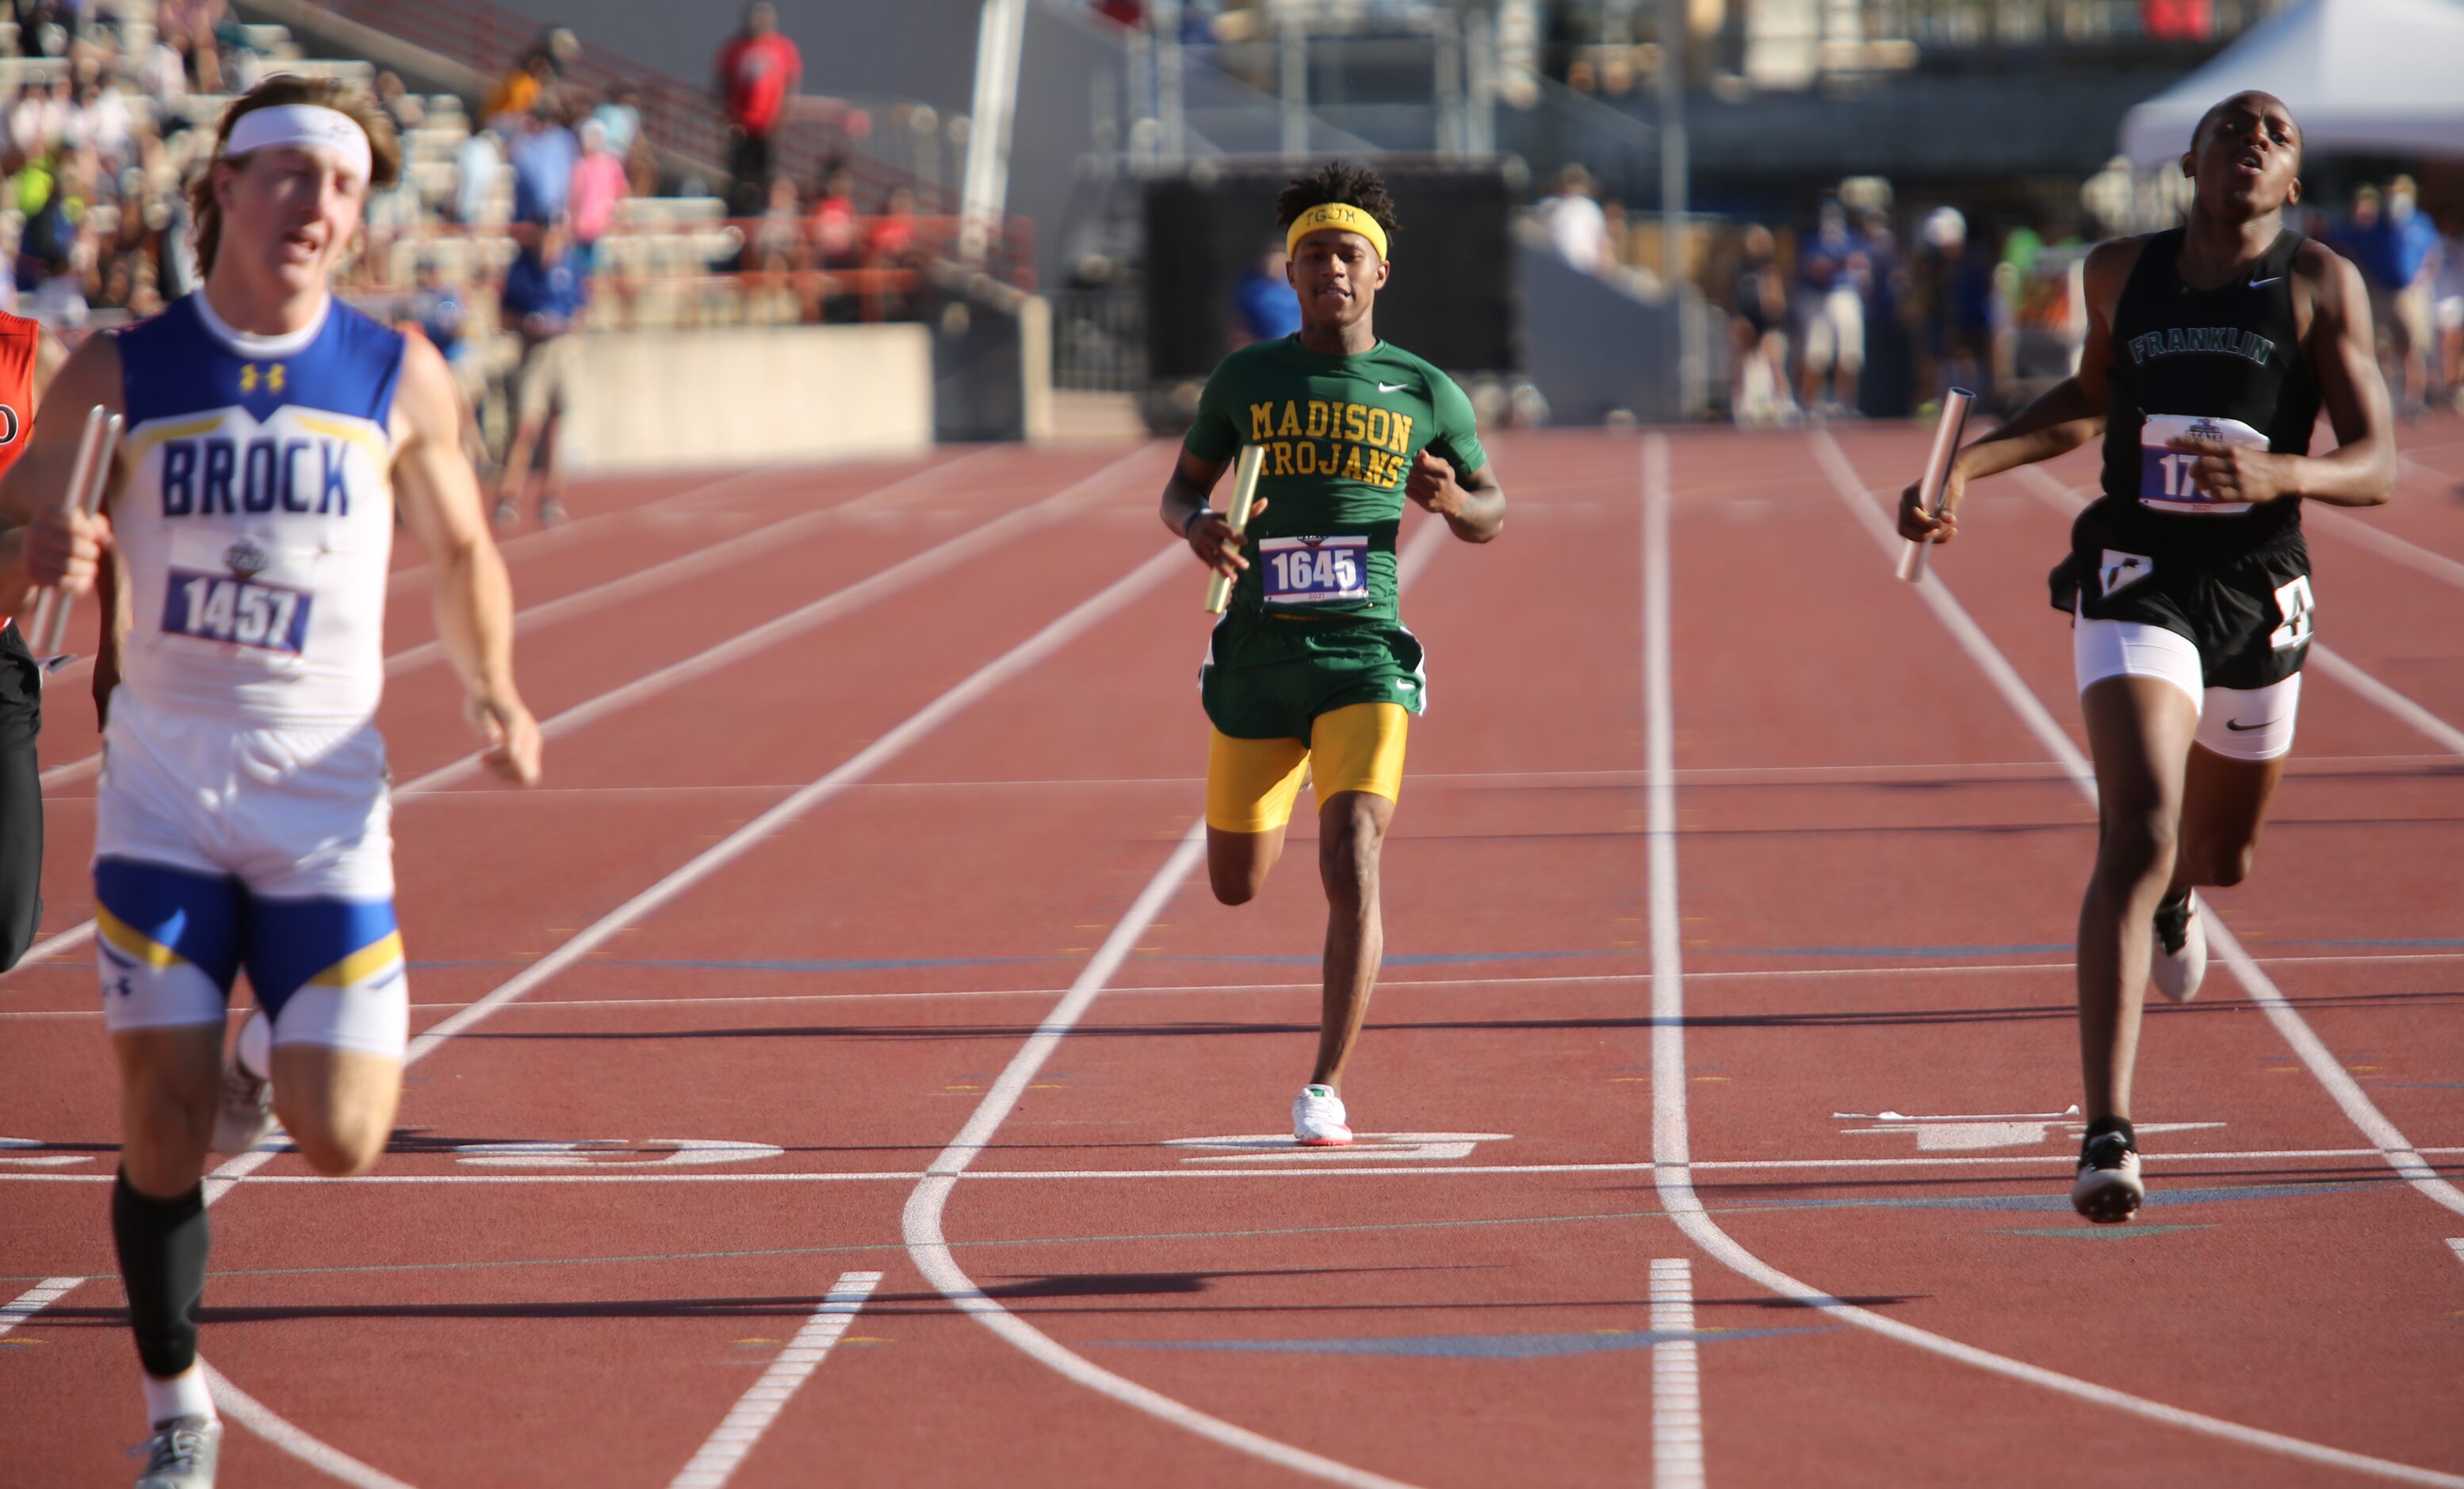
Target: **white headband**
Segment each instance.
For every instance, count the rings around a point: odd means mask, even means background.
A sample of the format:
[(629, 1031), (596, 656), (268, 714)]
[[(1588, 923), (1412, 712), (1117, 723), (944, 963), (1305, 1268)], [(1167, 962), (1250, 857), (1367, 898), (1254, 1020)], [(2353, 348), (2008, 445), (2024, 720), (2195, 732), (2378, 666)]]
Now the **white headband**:
[(372, 150), (368, 137), (357, 122), (341, 112), (321, 105), (298, 104), (261, 108), (243, 115), (234, 123), (225, 149), (225, 157), (237, 157), (270, 146), (321, 147), (333, 152), (364, 183), (372, 178)]

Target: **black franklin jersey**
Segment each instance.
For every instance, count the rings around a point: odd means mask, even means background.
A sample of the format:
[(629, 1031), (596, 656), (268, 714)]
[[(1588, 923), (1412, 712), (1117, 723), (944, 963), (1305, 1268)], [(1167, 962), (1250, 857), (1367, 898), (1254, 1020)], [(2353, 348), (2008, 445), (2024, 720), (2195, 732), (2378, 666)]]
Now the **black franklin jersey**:
[(2083, 515), (2106, 543), (2143, 553), (2233, 556), (2298, 540), (2300, 500), (2290, 498), (2256, 504), (2210, 502), (2188, 479), (2193, 456), (2166, 449), (2167, 441), (2186, 434), (2283, 453), (2306, 454), (2321, 404), (2319, 390), (2298, 344), (2290, 274), (2302, 236), (2282, 230), (2264, 254), (2222, 287), (2202, 291), (2184, 282), (2177, 269), (2186, 230), (2175, 229), (2147, 237), (2113, 316), (2109, 403), (2102, 452), (2102, 497)]

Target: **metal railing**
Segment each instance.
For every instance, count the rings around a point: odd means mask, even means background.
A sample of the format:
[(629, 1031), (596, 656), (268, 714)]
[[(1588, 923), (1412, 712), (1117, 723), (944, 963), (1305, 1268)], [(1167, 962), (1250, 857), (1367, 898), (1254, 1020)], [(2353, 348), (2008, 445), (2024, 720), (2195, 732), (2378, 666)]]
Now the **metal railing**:
[[(482, 0), (323, 0), (323, 9), (473, 69), (484, 79), (495, 79), (537, 46), (546, 29), (540, 22)], [(561, 69), (566, 81), (602, 96), (620, 80), (638, 88), (645, 130), (653, 142), (724, 176), (729, 157), (730, 124), (709, 87), (690, 83), (584, 41)], [(833, 101), (800, 95), (774, 138), (777, 170), (799, 183), (814, 183), (828, 164), (842, 164), (877, 195), (901, 186), (914, 191), (919, 208), (935, 212), (956, 208), (956, 196), (938, 184), (924, 182), (868, 152), (870, 114)]]

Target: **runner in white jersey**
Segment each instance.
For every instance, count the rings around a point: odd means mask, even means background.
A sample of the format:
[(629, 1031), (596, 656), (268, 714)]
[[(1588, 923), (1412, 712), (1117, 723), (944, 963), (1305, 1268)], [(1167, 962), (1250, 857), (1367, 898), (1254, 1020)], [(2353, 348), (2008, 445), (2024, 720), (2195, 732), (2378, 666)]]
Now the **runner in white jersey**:
[[(200, 1181), (210, 1147), (245, 1151), (279, 1118), (298, 1151), (321, 1173), (363, 1172), (385, 1146), (398, 1102), (408, 1020), (402, 940), (395, 927), (385, 746), (373, 720), (382, 688), (385, 588), (397, 515), (429, 558), (439, 632), (500, 775), (527, 784), (539, 777), (540, 737), (512, 681), (510, 588), (459, 441), (459, 393), (441, 355), (337, 301), (328, 277), (359, 231), (366, 193), (399, 174), (399, 147), (372, 103), (342, 84), (277, 76), (226, 111), (210, 168), (193, 189), (203, 288), (142, 325), (88, 340), (60, 373), (49, 400), (72, 413), (99, 403), (126, 416), (107, 515), (88, 519), (61, 509), (82, 418), (52, 417), (0, 487), (0, 515), (31, 519), (25, 564), (33, 580), (86, 593), (105, 561), (117, 565), (119, 681), (108, 709), (94, 865), (102, 1007), (121, 1073), (123, 1149), (111, 1215), (153, 1433), (140, 1489), (200, 1489), (212, 1483), (220, 1431), (196, 1352), (208, 1238)], [(225, 1066), (226, 1005), (243, 969), (258, 1005)]]

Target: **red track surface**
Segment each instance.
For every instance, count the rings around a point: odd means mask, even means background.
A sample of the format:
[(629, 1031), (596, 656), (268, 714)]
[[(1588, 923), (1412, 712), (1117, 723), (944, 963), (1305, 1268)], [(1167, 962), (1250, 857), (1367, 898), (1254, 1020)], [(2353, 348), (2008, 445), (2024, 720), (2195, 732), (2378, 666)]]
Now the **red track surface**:
[[(290, 1448), (235, 1424), (227, 1484), (324, 1483), (315, 1443), (409, 1485), (670, 1484), (847, 1273), (883, 1274), (840, 1341), (755, 1437), (729, 1483), (1271, 1483), (1320, 1476), (1436, 1485), (1635, 1483), (1655, 1474), (1655, 1394), (1681, 1335), (1654, 1329), (1653, 1260), (1690, 1260), (1705, 1482), (2306, 1484), (2370, 1478), (2301, 1444), (2464, 1477), (2464, 1215), (2398, 1175), (2225, 967), (2194, 1006), (2152, 1009), (2139, 1084), (2152, 1199), (2134, 1227), (2090, 1231), (2063, 1198), (2077, 1129), (2053, 1117), (2077, 1097), (2067, 947), (2093, 821), (2079, 791), (1854, 515), (1806, 436), (1667, 435), (1668, 490), (1647, 494), (1635, 437), (1511, 435), (1495, 443), (1515, 513), (1500, 546), (1437, 545), (1404, 609), (1432, 652), (1434, 695), (1387, 858), (1388, 974), (1346, 1094), (1364, 1132), (1491, 1134), (1367, 1160), (1160, 1144), (1277, 1130), (1311, 1051), (1322, 907), (1302, 836), (1263, 900), (1235, 913), (1182, 881), (1147, 926), (1133, 914), (1199, 809), (1195, 565), (1075, 611), (1153, 557), (1164, 451), (985, 451), (912, 466), (604, 485), (575, 504), (593, 518), (508, 547), (522, 605), (594, 594), (523, 630), (519, 670), (548, 717), (878, 574), (833, 614), (551, 737), (548, 788), (521, 795), (466, 777), (404, 801), (395, 826), (418, 1031), (461, 1013), (614, 912), (622, 928), (459, 1026), (411, 1067), (400, 1138), (375, 1181), (317, 1182), (288, 1154), (250, 1171), (217, 1203), (207, 1357), (288, 1427)], [(2463, 755), (2314, 668), (2294, 767), (2252, 883), (2212, 901), (2360, 1092), (2443, 1175), (2464, 1173)], [(117, 1124), (86, 950), (0, 979), (0, 1134), (40, 1145), (0, 1150), (0, 1305), (55, 1277), (86, 1280), (0, 1338), (0, 1478), (32, 1485), (114, 1484), (141, 1426), (102, 1201)], [(2464, 425), (2421, 426), (2399, 504), (2357, 519), (2401, 546), (2313, 522), (2322, 640), (2449, 726), (2464, 726)], [(2051, 494), (2009, 478), (1979, 489), (1933, 574), (2075, 741), (2066, 633), (2042, 598), (2067, 518)], [(444, 667), (398, 672), (383, 718), (406, 783), (468, 752)], [(62, 778), (51, 802), (47, 936), (86, 919), (92, 777)], [(850, 759), (861, 770), (655, 907), (619, 908)], [(1879, 427), (1837, 438), (1857, 482), (1893, 493), (1921, 458), (1921, 432)], [(2214, 1420), (2202, 1431), (1925, 1346), (1933, 1336)], [(1051, 1343), (1034, 1358), (946, 1300), (920, 1263), (945, 1262)], [(1038, 1064), (1020, 1052), (1117, 931), (1127, 953)], [(1673, 728), (1674, 850), (1652, 866), (1647, 734)], [(859, 499), (675, 579), (593, 591), (703, 546)], [(1065, 614), (1073, 631), (912, 728), (900, 725)], [(1665, 499), (1668, 633), (1646, 618), (1646, 505)], [(66, 690), (50, 710), (47, 765), (92, 753), (89, 711)], [(673, 1140), (763, 1145), (734, 1161), (651, 1165)], [(473, 1144), (619, 1142), (496, 1168)], [(398, 586), (393, 646), (433, 635), (417, 580)], [(1651, 716), (1644, 657), (1668, 643), (1670, 714)], [(943, 1150), (988, 1101), (1002, 1119), (972, 1155)], [(1000, 515), (1074, 487), (1073, 496), (963, 547)], [(1866, 1312), (1775, 1295), (1771, 1268)], [(967, 1162), (936, 1220), (918, 1182)], [(1874, 1119), (1999, 1115), (2003, 1128)], [(1651, 1166), (1690, 1132), (1691, 1170)]]

